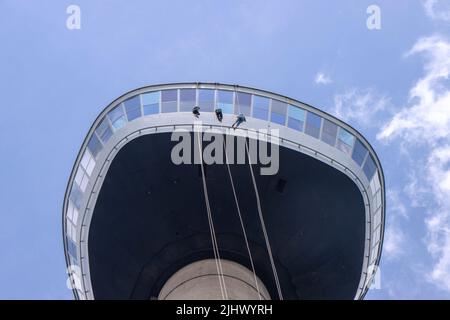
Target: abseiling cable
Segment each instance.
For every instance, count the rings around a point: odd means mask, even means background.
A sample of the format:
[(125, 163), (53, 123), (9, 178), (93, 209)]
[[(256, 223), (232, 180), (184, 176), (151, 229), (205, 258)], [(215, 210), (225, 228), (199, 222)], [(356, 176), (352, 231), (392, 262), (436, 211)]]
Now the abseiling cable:
[(249, 256), (250, 261), (254, 278), (255, 284), (256, 289), (258, 294), (259, 300), (262, 300), (262, 295), (261, 295), (255, 270), (254, 264), (246, 232), (238, 200), (230, 167), (228, 159), (226, 147), (225, 138), (224, 139), (224, 144), (225, 159), (227, 166), (229, 176), (233, 192), (235, 202), (243, 234), (245, 242)]
[(211, 237), (215, 261), (219, 279), (219, 283), (222, 296), (222, 299), (228, 300), (228, 296), (225, 282), (223, 274), (223, 270), (220, 258), (220, 254), (217, 241), (211, 210), (210, 205), (205, 176), (203, 164), (202, 150), (201, 146), (202, 146), (200, 138), (200, 132), (198, 132), (198, 142), (201, 167), (204, 197), (207, 210), (208, 221)]
[(282, 292), (276, 268), (274, 261), (270, 244), (263, 216), (262, 211), (259, 194), (254, 175), (248, 148), (247, 139), (245, 143), (249, 164), (253, 185), (255, 192), (256, 199), (259, 217), (264, 237), (269, 257), (276, 285), (279, 298), (283, 300)]
[[(253, 170), (250, 156), (249, 149), (246, 136), (244, 137), (247, 156), (248, 157), (249, 165), (251, 176), (256, 198), (258, 212), (259, 218), (261, 225), (265, 242), (269, 257), (273, 273), (278, 294), (280, 300), (284, 300), (283, 299), (281, 288), (278, 275), (274, 261), (269, 239), (265, 224), (258, 190)], [(238, 107), (239, 114), (241, 114), (238, 93), (235, 85), (235, 94), (236, 98), (235, 101)]]

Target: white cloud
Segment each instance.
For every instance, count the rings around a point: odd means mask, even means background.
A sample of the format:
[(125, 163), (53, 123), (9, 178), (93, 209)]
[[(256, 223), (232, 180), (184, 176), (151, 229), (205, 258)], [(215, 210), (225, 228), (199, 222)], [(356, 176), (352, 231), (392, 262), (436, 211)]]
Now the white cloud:
[(399, 216), (403, 218), (408, 219), (408, 212), (403, 200), (402, 201), (401, 196), (397, 190), (388, 190), (387, 192), (387, 196), (389, 204), (389, 210), (397, 216)]
[(400, 258), (405, 252), (405, 247), (407, 244), (405, 231), (400, 226), (399, 219), (408, 220), (409, 218), (407, 209), (399, 191), (390, 189), (391, 190), (387, 190), (387, 202), (389, 203), (387, 215), (388, 221), (385, 232), (383, 248), (385, 256), (389, 260), (395, 260)]
[(334, 108), (332, 111), (336, 116), (346, 121), (357, 120), (359, 124), (377, 126), (377, 119), (375, 119), (375, 115), (381, 111), (385, 110), (387, 105), (389, 104), (389, 99), (380, 95), (371, 89), (362, 90), (353, 88), (341, 93), (334, 95)]
[(316, 75), (314, 80), (316, 84), (320, 84), (325, 85), (329, 84), (333, 82), (330, 76), (329, 76), (322, 72), (318, 72)]
[(450, 42), (440, 36), (433, 36), (419, 39), (406, 56), (420, 54), (425, 57), (424, 74), (410, 90), (410, 98), (406, 107), (395, 114), (392, 118), (380, 131), (376, 137), (381, 140), (388, 141), (397, 138), (407, 145), (410, 150), (417, 150), (415, 161), (419, 169), (414, 172), (413, 178), (407, 190), (412, 200), (423, 195), (425, 189), (427, 194), (433, 201), (427, 205), (427, 215), (425, 219), (425, 223), (427, 234), (425, 241), (428, 250), (434, 261), (431, 269), (426, 278), (443, 289), (450, 292), (450, 89), (447, 84), (450, 74)]
[(445, 21), (450, 22), (450, 3), (446, 0), (424, 0), (423, 3), (425, 10), (426, 14), (431, 18), (435, 20), (441, 20)]
[(393, 119), (382, 129), (378, 136), (379, 139), (385, 139), (394, 137), (398, 135), (410, 140), (414, 140), (418, 142), (433, 139), (446, 138), (450, 133), (450, 90), (441, 85), (441, 81), (448, 79), (450, 72), (450, 43), (437, 36), (427, 38), (423, 38), (418, 41), (407, 55), (408, 56), (419, 53), (424, 54), (428, 60), (425, 66), (425, 76), (418, 81), (410, 91), (410, 102), (416, 100), (417, 102), (411, 104), (395, 115)]
[(393, 224), (389, 224), (386, 229), (384, 237), (383, 249), (385, 254), (386, 258), (390, 260), (397, 259), (404, 253), (405, 236), (403, 231), (397, 226)]

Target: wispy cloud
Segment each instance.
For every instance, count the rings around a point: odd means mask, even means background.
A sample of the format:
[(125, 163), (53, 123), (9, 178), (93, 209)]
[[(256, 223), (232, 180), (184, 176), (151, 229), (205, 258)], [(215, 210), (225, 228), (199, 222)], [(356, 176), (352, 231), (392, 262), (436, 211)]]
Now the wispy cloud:
[(334, 96), (334, 107), (332, 111), (337, 117), (350, 122), (354, 120), (363, 125), (377, 126), (379, 119), (375, 117), (379, 112), (385, 110), (387, 106), (390, 102), (388, 98), (379, 94), (374, 89), (361, 89), (353, 88), (341, 93), (339, 93)]
[(425, 223), (427, 234), (425, 241), (429, 253), (434, 261), (431, 270), (427, 275), (427, 279), (450, 293), (450, 130), (450, 89), (447, 84), (450, 74), (450, 41), (438, 35), (419, 39), (406, 56), (419, 54), (425, 57), (424, 74), (410, 90), (410, 98), (406, 106), (394, 115), (390, 121), (381, 129), (377, 136), (378, 140), (389, 141), (397, 139), (407, 144), (409, 149), (417, 151), (415, 162), (421, 165), (421, 169), (415, 172), (407, 191), (412, 199), (423, 197), (423, 189), (432, 200), (427, 207), (427, 215), (425, 219)]
[(330, 76), (329, 76), (322, 72), (318, 72), (316, 75), (314, 80), (316, 84), (325, 85), (329, 84), (333, 82)]
[(450, 3), (446, 0), (424, 0), (423, 3), (425, 10), (426, 14), (431, 18), (435, 20), (440, 20), (448, 22), (450, 22)]
[(410, 141), (422, 142), (430, 139), (435, 143), (437, 139), (449, 137), (450, 131), (450, 90), (442, 84), (448, 79), (450, 72), (450, 43), (438, 36), (434, 36), (420, 39), (407, 54), (407, 56), (420, 53), (426, 56), (427, 62), (425, 65), (425, 75), (415, 85), (410, 91), (410, 104), (395, 115), (391, 121), (382, 129), (378, 136), (379, 139), (388, 139), (398, 136), (404, 137)]
[(394, 224), (390, 224), (386, 229), (384, 238), (385, 236), (383, 247), (385, 255), (389, 260), (398, 259), (404, 253), (405, 235), (403, 231), (398, 226)]
[(406, 207), (399, 191), (391, 189), (387, 191), (387, 200), (389, 204), (387, 217), (388, 221), (386, 225), (385, 237), (383, 246), (385, 255), (388, 260), (396, 260), (403, 256), (405, 252), (405, 247), (407, 244), (406, 238), (407, 238), (405, 231), (401, 227), (401, 220), (407, 220), (409, 219), (407, 207)]

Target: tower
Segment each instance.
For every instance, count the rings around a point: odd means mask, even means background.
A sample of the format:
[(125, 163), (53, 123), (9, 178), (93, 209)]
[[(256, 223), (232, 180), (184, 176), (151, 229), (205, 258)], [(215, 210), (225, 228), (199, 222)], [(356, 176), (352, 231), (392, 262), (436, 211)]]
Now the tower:
[[(362, 135), (347, 124), (316, 108), (281, 95), (252, 88), (212, 83), (177, 83), (144, 87), (128, 92), (114, 101), (100, 113), (86, 136), (74, 165), (65, 195), (63, 211), (64, 248), (75, 297), (79, 299), (191, 299), (200, 298), (259, 299), (363, 299), (375, 274), (380, 258), (384, 230), (385, 204), (384, 177), (380, 162), (374, 150)], [(237, 115), (243, 115), (246, 121), (233, 128)], [(194, 107), (199, 107), (198, 117), (192, 113)], [(217, 117), (220, 108), (223, 119)]]

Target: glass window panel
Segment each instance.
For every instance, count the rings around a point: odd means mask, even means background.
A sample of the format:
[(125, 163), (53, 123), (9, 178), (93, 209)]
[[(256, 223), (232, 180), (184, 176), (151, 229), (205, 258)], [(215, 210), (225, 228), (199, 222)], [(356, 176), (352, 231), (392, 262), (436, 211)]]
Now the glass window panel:
[(286, 116), (282, 115), (276, 113), (272, 113), (271, 116), (271, 122), (276, 123), (282, 125), (286, 124), (285, 123), (285, 117)]
[(326, 143), (332, 146), (335, 146), (337, 133), (338, 126), (332, 122), (328, 120), (324, 119), (322, 134), (321, 139)]
[(217, 91), (218, 95), (218, 108), (221, 108), (223, 113), (226, 114), (233, 114), (233, 92), (231, 91), (219, 90)]
[(102, 145), (101, 143), (95, 134), (93, 134), (87, 146), (89, 150), (94, 157), (96, 157), (101, 150), (102, 149)]
[(81, 205), (83, 195), (81, 191), (81, 190), (76, 183), (73, 183), (72, 186), (71, 192), (69, 198), (73, 203), (75, 206), (75, 207), (79, 209)]
[(108, 116), (114, 129), (117, 130), (124, 126), (125, 125), (127, 121), (123, 110), (122, 105), (120, 105), (116, 107), (108, 113)]
[(338, 137), (336, 147), (340, 150), (348, 154), (350, 154), (355, 140), (354, 136), (346, 130), (340, 127), (339, 126), (338, 133)]
[(80, 165), (75, 176), (75, 181), (80, 188), (82, 192), (84, 192), (87, 186), (88, 182), (88, 177), (85, 172)]
[(85, 170), (88, 175), (91, 176), (91, 175), (96, 163), (94, 159), (92, 158), (91, 158), (88, 164), (88, 165)]
[(374, 230), (380, 225), (381, 221), (381, 210), (379, 210), (374, 214), (373, 229)]
[(67, 217), (75, 224), (73, 225), (77, 225), (78, 217), (78, 212), (77, 208), (76, 208), (71, 200), (69, 200), (68, 203)]
[(68, 233), (69, 238), (75, 242), (77, 241), (76, 230), (76, 228), (71, 224), (73, 223), (68, 222), (66, 225), (67, 231), (67, 235)]
[(196, 90), (194, 89), (180, 89), (180, 111), (185, 112), (191, 112), (193, 108), (196, 104)]
[(283, 115), (287, 114), (286, 113), (287, 108), (287, 104), (283, 102), (276, 100), (272, 100), (272, 113), (277, 113)]
[(101, 123), (98, 126), (96, 130), (97, 135), (99, 136), (103, 143), (106, 143), (112, 135), (112, 131), (109, 125), (109, 122), (106, 116)]
[(313, 137), (318, 138), (319, 138), (320, 132), (321, 121), (322, 119), (321, 117), (311, 112), (307, 112), (307, 116), (305, 129), (305, 133)]
[(214, 110), (215, 91), (211, 89), (199, 89), (198, 92), (198, 98), (199, 102), (198, 105), (200, 108), (200, 112), (202, 111), (209, 112), (213, 112)]
[(177, 110), (177, 91), (176, 89), (173, 89), (169, 90), (165, 90), (161, 91), (161, 102), (162, 100), (161, 111), (163, 113), (172, 112), (176, 112)]
[(84, 175), (84, 172), (82, 168), (80, 167), (79, 167), (76, 173), (75, 178), (74, 178), (76, 183), (79, 185), (81, 184), (82, 179)]
[(124, 106), (127, 114), (128, 121), (131, 121), (137, 118), (141, 117), (141, 109), (140, 96), (136, 96), (129, 99), (124, 102)]
[(283, 102), (276, 100), (272, 100), (271, 120), (271, 122), (277, 123), (283, 125), (285, 124), (287, 108), (287, 104)]
[(253, 97), (253, 117), (256, 118), (264, 120), (268, 120), (269, 110), (270, 99), (263, 97), (255, 95)]
[(144, 105), (159, 104), (160, 96), (160, 92), (158, 91), (154, 92), (151, 92), (143, 94), (142, 95), (142, 104)]
[(67, 242), (68, 252), (71, 257), (75, 260), (77, 261), (78, 260), (77, 255), (77, 247), (75, 243), (69, 238), (67, 238)]
[(305, 110), (302, 109), (296, 106), (291, 105), (290, 104), (288, 109), (289, 111), (288, 113), (289, 117), (300, 121), (304, 121), (305, 119)]
[(237, 92), (235, 96), (235, 104), (236, 108), (235, 113), (237, 114), (242, 113), (246, 116), (250, 116), (251, 114), (251, 94), (241, 92)]
[[(93, 168), (95, 165), (95, 161), (92, 156), (90, 152), (86, 149), (80, 162), (81, 164), (81, 165), (89, 176), (91, 175)], [(94, 165), (92, 164), (93, 162), (94, 164)]]
[(356, 139), (353, 151), (352, 157), (355, 162), (360, 166), (361, 166), (364, 160), (367, 153), (367, 150), (361, 142), (357, 139)]
[(177, 89), (168, 89), (170, 90), (165, 90), (161, 91), (161, 100), (163, 103), (166, 102), (172, 102), (177, 101)]
[(375, 209), (379, 208), (381, 205), (381, 191), (377, 192), (377, 193), (374, 200), (376, 201), (374, 201), (375, 207)]
[(289, 127), (296, 130), (303, 131), (305, 116), (306, 111), (298, 107), (289, 104), (288, 109), (288, 127)]
[(379, 189), (380, 189), (380, 181), (379, 176), (377, 170), (372, 180), (373, 182), (375, 192), (376, 191)]
[(375, 261), (378, 254), (378, 252), (379, 244), (378, 244), (372, 249), (371, 253), (371, 257), (370, 261), (371, 263)]
[(67, 212), (67, 217), (72, 220), (73, 218), (73, 213), (75, 208), (73, 202), (69, 199), (68, 203)]
[(380, 239), (381, 232), (380, 229), (382, 228), (377, 228), (375, 232), (374, 231), (373, 239), (373, 243), (378, 243)]
[(340, 128), (339, 133), (339, 140), (340, 140), (348, 145), (352, 147), (354, 142), (354, 136), (346, 130), (342, 128)]
[(85, 191), (89, 181), (88, 176), (85, 174), (83, 174), (82, 180), (80, 185), (79, 185), (82, 192), (84, 192)]
[(371, 155), (369, 155), (364, 165), (363, 171), (368, 179), (370, 181), (375, 173), (376, 169), (376, 166), (374, 161)]
[(152, 92), (143, 94), (142, 96), (142, 100), (144, 115), (150, 115), (159, 113), (159, 109), (160, 93), (159, 91), (155, 92)]

